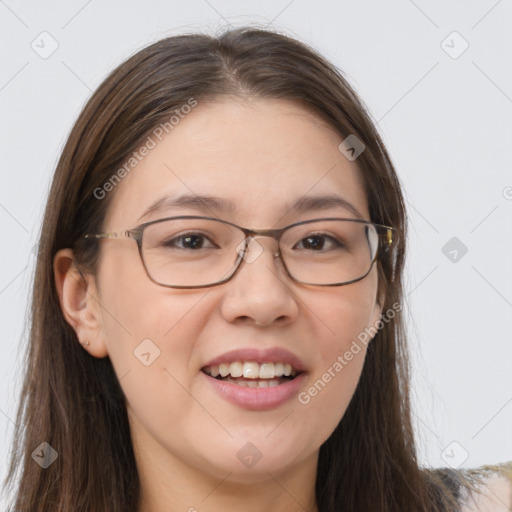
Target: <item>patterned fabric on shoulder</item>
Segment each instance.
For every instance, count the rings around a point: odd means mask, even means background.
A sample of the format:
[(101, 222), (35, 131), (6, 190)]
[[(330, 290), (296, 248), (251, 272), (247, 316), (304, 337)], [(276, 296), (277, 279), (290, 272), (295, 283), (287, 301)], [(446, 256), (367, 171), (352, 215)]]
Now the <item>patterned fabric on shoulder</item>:
[(433, 470), (436, 474), (450, 490), (461, 506), (460, 512), (512, 512), (512, 461), (492, 465), (485, 465), (475, 468), (464, 468), (456, 470), (448, 468), (437, 468)]

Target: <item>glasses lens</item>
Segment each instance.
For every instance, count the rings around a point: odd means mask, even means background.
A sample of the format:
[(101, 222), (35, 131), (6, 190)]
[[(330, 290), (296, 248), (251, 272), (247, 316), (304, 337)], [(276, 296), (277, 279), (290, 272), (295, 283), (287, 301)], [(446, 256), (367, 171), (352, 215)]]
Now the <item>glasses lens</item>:
[(299, 281), (312, 284), (324, 285), (345, 283), (363, 277), (370, 269), (378, 248), (379, 235), (373, 225), (354, 221), (330, 220), (321, 220), (294, 226), (285, 232), (281, 240), (281, 250), (284, 261), (291, 275)]
[(221, 281), (227, 277), (233, 270), (238, 256), (237, 250), (244, 239), (243, 232), (227, 224), (213, 220), (197, 218), (175, 219), (150, 224), (145, 228), (142, 243), (142, 252), (145, 265), (152, 279), (161, 284), (171, 286), (203, 286)]

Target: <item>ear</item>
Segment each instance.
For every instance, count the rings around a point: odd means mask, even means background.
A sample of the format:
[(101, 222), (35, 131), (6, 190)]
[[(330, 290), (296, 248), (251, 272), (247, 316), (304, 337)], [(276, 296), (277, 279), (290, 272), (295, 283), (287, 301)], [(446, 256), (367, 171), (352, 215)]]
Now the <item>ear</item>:
[(95, 280), (92, 275), (85, 275), (77, 269), (74, 263), (74, 255), (71, 249), (67, 248), (58, 251), (54, 258), (53, 263), (55, 282), (61, 308), (66, 321), (73, 327), (79, 340), (83, 341), (87, 340), (90, 344), (82, 347), (95, 357), (99, 358), (106, 357), (108, 353), (104, 338), (102, 326), (101, 308), (97, 292)]

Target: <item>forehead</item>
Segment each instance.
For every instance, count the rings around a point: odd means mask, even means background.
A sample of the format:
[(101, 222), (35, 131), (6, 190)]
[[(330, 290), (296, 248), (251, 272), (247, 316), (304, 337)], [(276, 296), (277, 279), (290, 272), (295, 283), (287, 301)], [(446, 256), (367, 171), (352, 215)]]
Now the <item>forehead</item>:
[[(290, 205), (305, 196), (336, 195), (351, 203), (365, 218), (369, 218), (365, 191), (357, 165), (344, 157), (337, 149), (343, 138), (318, 116), (296, 103), (282, 100), (259, 100), (245, 101), (225, 99), (209, 103), (200, 103), (159, 139), (152, 133), (149, 150), (115, 187), (105, 223), (111, 229), (122, 229), (140, 222), (173, 214), (177, 209), (166, 206), (138, 221), (151, 204), (166, 196), (212, 196), (226, 200), (227, 206), (222, 217), (254, 227), (268, 227), (280, 221), (293, 221)], [(355, 213), (346, 210), (344, 217), (358, 217)]]

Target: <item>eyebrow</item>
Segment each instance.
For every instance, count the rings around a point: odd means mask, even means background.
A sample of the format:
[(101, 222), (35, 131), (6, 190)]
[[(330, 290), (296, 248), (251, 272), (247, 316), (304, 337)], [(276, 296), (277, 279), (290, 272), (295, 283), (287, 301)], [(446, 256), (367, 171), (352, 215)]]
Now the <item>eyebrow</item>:
[[(237, 209), (234, 203), (225, 199), (209, 195), (196, 195), (184, 194), (179, 196), (164, 196), (152, 203), (136, 221), (140, 221), (157, 212), (171, 208), (190, 208), (205, 213), (226, 213), (231, 214), (235, 213)], [(293, 213), (302, 213), (312, 211), (321, 211), (336, 207), (340, 207), (350, 212), (362, 220), (364, 216), (359, 212), (355, 206), (341, 196), (334, 194), (314, 196), (303, 196), (291, 205), (285, 205), (283, 210)]]

